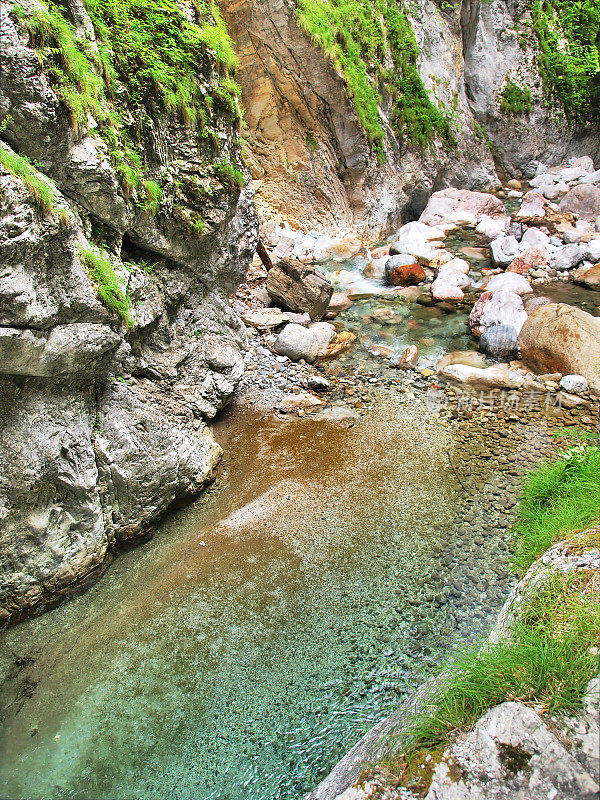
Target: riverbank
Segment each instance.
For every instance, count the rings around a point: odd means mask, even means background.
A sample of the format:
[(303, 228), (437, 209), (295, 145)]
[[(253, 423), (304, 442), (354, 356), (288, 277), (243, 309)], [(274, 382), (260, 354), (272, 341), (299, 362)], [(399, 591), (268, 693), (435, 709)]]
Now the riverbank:
[(599, 690), (598, 665), (599, 618), (597, 604), (600, 563), (600, 528), (597, 524), (600, 515), (599, 448), (594, 439), (571, 437), (571, 443), (556, 459), (531, 472), (524, 485), (513, 536), (518, 565), (528, 571), (511, 592), (485, 645), (455, 655), (438, 676), (425, 683), (404, 706), (369, 732), (309, 796), (308, 800), (403, 800), (488, 797), (492, 798), (592, 798), (598, 795)]

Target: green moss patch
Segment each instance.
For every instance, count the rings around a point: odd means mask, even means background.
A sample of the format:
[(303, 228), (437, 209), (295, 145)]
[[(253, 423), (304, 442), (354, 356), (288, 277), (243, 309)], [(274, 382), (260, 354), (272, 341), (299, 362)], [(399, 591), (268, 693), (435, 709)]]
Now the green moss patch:
[[(362, 126), (380, 158), (383, 158), (384, 133), (379, 114), (379, 107), (382, 101), (381, 93), (385, 92), (392, 97), (391, 123), (397, 135), (411, 144), (423, 147), (437, 135), (448, 143), (453, 141), (450, 125), (445, 115), (432, 103), (420, 77), (418, 69), (419, 50), (403, 0), (299, 0), (297, 14), (299, 23), (312, 39), (330, 58), (343, 77)], [(393, 65), (388, 67), (389, 58)]]

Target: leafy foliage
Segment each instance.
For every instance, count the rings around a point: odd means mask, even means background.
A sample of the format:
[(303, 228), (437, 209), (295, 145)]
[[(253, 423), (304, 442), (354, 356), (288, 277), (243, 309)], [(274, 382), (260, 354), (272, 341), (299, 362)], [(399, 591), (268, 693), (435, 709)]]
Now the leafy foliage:
[(568, 118), (581, 124), (600, 124), (600, 68), (599, 53), (600, 31), (600, 4), (595, 0), (534, 0), (531, 7), (535, 32), (539, 41), (539, 63), (546, 90), (551, 100), (562, 105)]
[[(98, 131), (108, 145), (112, 162), (120, 176), (125, 195), (136, 199), (144, 210), (155, 213), (161, 203), (156, 182), (144, 178), (145, 168), (135, 143), (147, 108), (158, 102), (170, 113), (179, 116), (185, 124), (203, 129), (212, 113), (212, 92), (220, 99), (226, 113), (239, 122), (241, 118), (238, 87), (232, 76), (238, 62), (224, 22), (216, 4), (210, 0), (199, 0), (195, 3), (196, 19), (190, 22), (181, 8), (170, 0), (84, 0), (95, 30), (96, 46), (78, 36), (65, 8), (50, 0), (46, 6), (37, 6), (31, 10), (15, 5), (13, 12), (29, 32), (31, 41), (41, 58), (55, 90), (69, 111), (73, 125), (80, 134), (88, 130), (90, 114), (98, 125)], [(206, 91), (198, 77), (203, 73), (209, 81), (213, 64), (208, 52), (211, 51), (221, 73), (220, 79)], [(116, 105), (134, 112), (126, 120)]]
[[(437, 134), (450, 144), (452, 135), (448, 120), (431, 101), (420, 77), (417, 64), (419, 51), (403, 0), (299, 0), (297, 11), (299, 24), (331, 59), (344, 78), (361, 123), (369, 139), (382, 159), (384, 134), (379, 114), (382, 89), (391, 96), (393, 105), (391, 119), (395, 131), (410, 143), (423, 147)], [(388, 56), (393, 63), (392, 69), (387, 66)]]
[(521, 87), (509, 79), (502, 91), (500, 107), (502, 111), (515, 115), (520, 115), (530, 113), (532, 106), (532, 97), (531, 92), (528, 87)]
[(88, 270), (90, 278), (96, 283), (99, 298), (111, 309), (121, 316), (128, 328), (133, 326), (131, 302), (116, 273), (110, 257), (99, 248), (79, 246), (79, 253)]

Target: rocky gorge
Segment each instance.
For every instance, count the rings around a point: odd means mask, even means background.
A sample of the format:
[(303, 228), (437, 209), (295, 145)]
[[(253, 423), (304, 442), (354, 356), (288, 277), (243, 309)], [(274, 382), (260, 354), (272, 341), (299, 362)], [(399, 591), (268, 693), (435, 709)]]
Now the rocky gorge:
[[(597, 711), (591, 684), (580, 713), (555, 717), (516, 695), (456, 734), (446, 749), (408, 756), (410, 721), (419, 717), (419, 662), (435, 669), (444, 654), (487, 634), (506, 600), (499, 627), (539, 569), (540, 560), (513, 589), (509, 539), (525, 474), (543, 458), (556, 456), (560, 430), (589, 443), (598, 429), (600, 378), (600, 159), (597, 50), (593, 4), (584, 3), (576, 32), (577, 79), (550, 56), (562, 3), (489, 2), (286, 2), (157, 3), (35, 2), (2, 7), (0, 282), (0, 452), (0, 607), (7, 640), (3, 655), (3, 713), (9, 732), (0, 772), (13, 795), (264, 799), (308, 796), (320, 799), (505, 797), (597, 797)], [(559, 569), (585, 577), (598, 568), (596, 527), (581, 545), (563, 544)], [(89, 742), (124, 711), (126, 684), (135, 702), (93, 754)], [(95, 583), (119, 552), (123, 556), (90, 592), (55, 611), (47, 611)], [(105, 671), (100, 652), (127, 678), (122, 691)], [(131, 760), (114, 766), (117, 739), (131, 743)], [(506, 771), (504, 755), (518, 752), (531, 768)], [(125, 661), (111, 619), (113, 601), (121, 614)], [(573, 19), (566, 14), (559, 52), (568, 52)], [(389, 713), (339, 765), (335, 760)], [(556, 771), (543, 771), (548, 751), (557, 755)], [(162, 736), (149, 719), (170, 718)]]

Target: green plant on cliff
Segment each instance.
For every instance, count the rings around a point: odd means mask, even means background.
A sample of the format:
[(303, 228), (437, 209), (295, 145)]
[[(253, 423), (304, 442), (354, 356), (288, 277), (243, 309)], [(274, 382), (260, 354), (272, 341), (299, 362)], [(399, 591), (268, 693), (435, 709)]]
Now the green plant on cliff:
[(62, 225), (68, 225), (70, 217), (67, 211), (58, 207), (57, 191), (52, 181), (36, 169), (27, 158), (16, 153), (4, 143), (0, 141), (0, 164), (15, 177), (20, 179), (32, 197), (36, 206), (41, 214), (56, 217)]
[(532, 107), (532, 97), (531, 92), (528, 87), (521, 87), (509, 78), (501, 93), (501, 101), (500, 106), (502, 111), (515, 115), (521, 115), (529, 113)]
[(535, 0), (531, 5), (533, 25), (539, 44), (539, 64), (546, 92), (552, 101), (561, 105), (569, 119), (580, 124), (600, 124), (600, 64), (599, 57), (600, 35), (600, 4), (595, 0)]
[(90, 278), (97, 286), (98, 295), (105, 305), (117, 313), (124, 321), (128, 328), (133, 327), (133, 320), (131, 302), (116, 273), (109, 255), (97, 247), (90, 247), (78, 246), (79, 254), (88, 271)]
[(524, 486), (518, 510), (518, 519), (515, 529), (515, 556), (519, 567), (524, 570), (554, 542), (574, 531), (580, 530), (600, 520), (600, 448), (595, 443), (583, 440), (565, 448), (559, 459), (544, 464), (530, 474)]
[(330, 58), (343, 77), (363, 128), (381, 160), (383, 156), (384, 132), (379, 111), (382, 100), (382, 91), (390, 95), (392, 102), (391, 122), (397, 134), (406, 138), (409, 143), (423, 147), (437, 135), (449, 143), (453, 141), (449, 122), (431, 101), (420, 77), (418, 69), (419, 50), (403, 0), (299, 0), (297, 10), (299, 24)]
[[(16, 4), (12, 12), (28, 31), (32, 45), (38, 53), (55, 91), (68, 109), (74, 128), (81, 135), (89, 129), (91, 115), (96, 122), (98, 132), (108, 145), (111, 159), (120, 176), (125, 194), (137, 198), (145, 210), (158, 209), (154, 187), (148, 191), (145, 168), (136, 145), (148, 113), (157, 102), (169, 113), (177, 115), (189, 126), (203, 128), (213, 105), (207, 93), (216, 92), (229, 116), (239, 123), (241, 116), (238, 87), (232, 77), (238, 62), (222, 16), (213, 0), (198, 0), (194, 3), (195, 19), (190, 21), (180, 6), (170, 0), (85, 0), (85, 5), (94, 27), (96, 42), (91, 42), (75, 29), (66, 7), (51, 1), (28, 10)], [(220, 75), (215, 81), (209, 51), (213, 53)]]
[(218, 179), (223, 183), (232, 187), (239, 188), (243, 187), (245, 182), (244, 174), (227, 160), (224, 159), (213, 165), (213, 169)]

